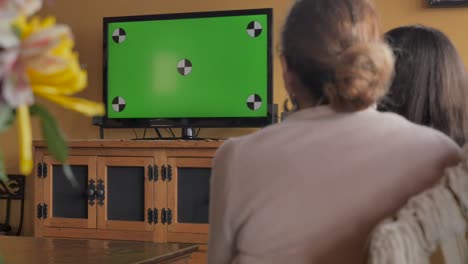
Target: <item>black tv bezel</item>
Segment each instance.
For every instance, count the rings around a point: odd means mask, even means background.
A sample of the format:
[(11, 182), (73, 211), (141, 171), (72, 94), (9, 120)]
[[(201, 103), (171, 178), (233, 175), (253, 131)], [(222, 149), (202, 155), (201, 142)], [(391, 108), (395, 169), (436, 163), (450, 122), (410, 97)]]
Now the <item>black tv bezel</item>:
[(429, 3), (430, 7), (467, 7), (468, 5), (468, 1), (455, 1), (447, 0), (442, 2), (431, 0), (429, 0)]
[[(201, 128), (259, 127), (263, 127), (274, 123), (273, 98), (273, 8), (262, 8), (260, 9), (252, 9), (220, 11), (196, 12), (148, 15), (107, 17), (103, 17), (103, 99), (105, 106), (106, 114), (102, 119), (101, 126), (105, 128), (156, 128), (160, 127), (181, 128), (188, 128), (192, 127)], [(160, 20), (187, 19), (194, 18), (224, 17), (233, 16), (241, 16), (244, 15), (267, 15), (267, 68), (267, 116), (263, 117), (213, 117), (191, 118), (107, 118), (108, 100), (107, 96), (108, 84), (108, 66), (107, 62), (108, 54), (108, 23)]]

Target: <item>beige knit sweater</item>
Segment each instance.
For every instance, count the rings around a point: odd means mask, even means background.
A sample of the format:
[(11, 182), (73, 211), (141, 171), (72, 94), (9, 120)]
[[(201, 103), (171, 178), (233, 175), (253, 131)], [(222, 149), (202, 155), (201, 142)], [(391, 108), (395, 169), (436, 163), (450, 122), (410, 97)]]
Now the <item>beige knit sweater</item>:
[(293, 114), (283, 123), (269, 127), (248, 136), (229, 140), (218, 151), (214, 163), (211, 187), (209, 258), (209, 264), (295, 264), (362, 263), (369, 234), (378, 222), (401, 207), (409, 197), (434, 184), (442, 174), (443, 168), (458, 163), (460, 150), (453, 141), (437, 131), (413, 124), (394, 114), (378, 112), (372, 108), (354, 113), (337, 113), (327, 106), (306, 109)]

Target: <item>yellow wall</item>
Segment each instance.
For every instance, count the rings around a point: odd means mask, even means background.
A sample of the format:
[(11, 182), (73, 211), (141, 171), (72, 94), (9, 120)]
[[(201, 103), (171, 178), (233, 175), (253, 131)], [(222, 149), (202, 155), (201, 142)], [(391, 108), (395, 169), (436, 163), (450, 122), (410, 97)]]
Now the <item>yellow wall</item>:
[(468, 7), (448, 8), (428, 8), (428, 0), (374, 0), (378, 10), (380, 11), (382, 23), (382, 27), (385, 31), (402, 25), (415, 24), (421, 24), (437, 28), (443, 31), (454, 43), (463, 58), (466, 66), (468, 63), (468, 36), (467, 32), (468, 20)]
[[(81, 62), (89, 73), (89, 88), (80, 95), (97, 101), (101, 101), (102, 85), (102, 17), (109, 16), (152, 14), (178, 12), (238, 9), (274, 7), (275, 47), (277, 46), (280, 28), (292, 0), (200, 0), (196, 1), (188, 0), (177, 0), (173, 1), (161, 0), (86, 0), (72, 1), (56, 0), (52, 6), (46, 6), (41, 13), (56, 15), (59, 22), (65, 23), (71, 26), (76, 38), (77, 49), (80, 53)], [(468, 62), (468, 36), (465, 29), (468, 21), (468, 8), (444, 9), (428, 9), (426, 0), (374, 0), (381, 14), (383, 29), (387, 30), (400, 25), (418, 23), (429, 25), (442, 29), (455, 43), (463, 57), (465, 62)], [(97, 128), (92, 126), (90, 119), (55, 106), (46, 102), (58, 120), (69, 139), (96, 139), (99, 134)], [(0, 136), (0, 149), (5, 153), (8, 173), (17, 173), (17, 146), (16, 129), (13, 128)], [(275, 103), (281, 103), (285, 97), (278, 61), (275, 53), (274, 70)], [(28, 236), (32, 234), (33, 205), (31, 201), (32, 191), (31, 178), (28, 178), (25, 232)], [(250, 132), (252, 130), (239, 130), (212, 129), (201, 132), (206, 137), (228, 137)], [(106, 131), (106, 138), (133, 138), (134, 134), (130, 129)], [(41, 139), (40, 133), (36, 121), (34, 121), (34, 139)], [(142, 130), (136, 132), (141, 136)]]

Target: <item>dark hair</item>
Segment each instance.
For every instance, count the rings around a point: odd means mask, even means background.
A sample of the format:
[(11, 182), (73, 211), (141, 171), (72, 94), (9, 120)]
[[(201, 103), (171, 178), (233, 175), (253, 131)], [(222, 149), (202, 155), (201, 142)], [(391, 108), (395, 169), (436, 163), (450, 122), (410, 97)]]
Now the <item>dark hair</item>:
[(393, 71), (394, 62), (392, 53), (381, 37), (379, 29), (379, 20), (376, 12), (369, 0), (298, 0), (293, 6), (285, 24), (282, 36), (282, 52), (290, 69), (297, 74), (302, 82), (316, 99), (326, 98), (334, 109), (342, 111), (354, 111), (366, 108), (373, 104), (386, 93)]
[(439, 30), (423, 26), (415, 25), (396, 28), (385, 34), (385, 38), (392, 48), (396, 57), (396, 71), (394, 79), (388, 94), (379, 105), (379, 110), (395, 112), (416, 123), (433, 127), (445, 133), (462, 146), (465, 142), (467, 133), (467, 110), (466, 102), (467, 98), (468, 80), (464, 66), (456, 49), (448, 38)]

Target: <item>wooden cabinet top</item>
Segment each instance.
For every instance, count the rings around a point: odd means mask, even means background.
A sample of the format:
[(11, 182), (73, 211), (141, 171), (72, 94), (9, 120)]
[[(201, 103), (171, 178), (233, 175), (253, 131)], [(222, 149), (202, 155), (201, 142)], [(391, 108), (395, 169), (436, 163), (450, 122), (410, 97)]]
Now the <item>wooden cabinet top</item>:
[(0, 243), (1, 255), (6, 263), (66, 263), (70, 264), (79, 263), (102, 264), (110, 263), (114, 264), (125, 263), (166, 263), (184, 256), (188, 256), (197, 250), (198, 246), (187, 244), (176, 244), (140, 242), (115, 241), (99, 240), (80, 240), (24, 237), (5, 237), (0, 236)]
[[(68, 142), (68, 146), (72, 148), (199, 148), (217, 148), (224, 142), (221, 140), (73, 140)], [(34, 141), (34, 146), (37, 148), (42, 148), (46, 147), (45, 141)]]

